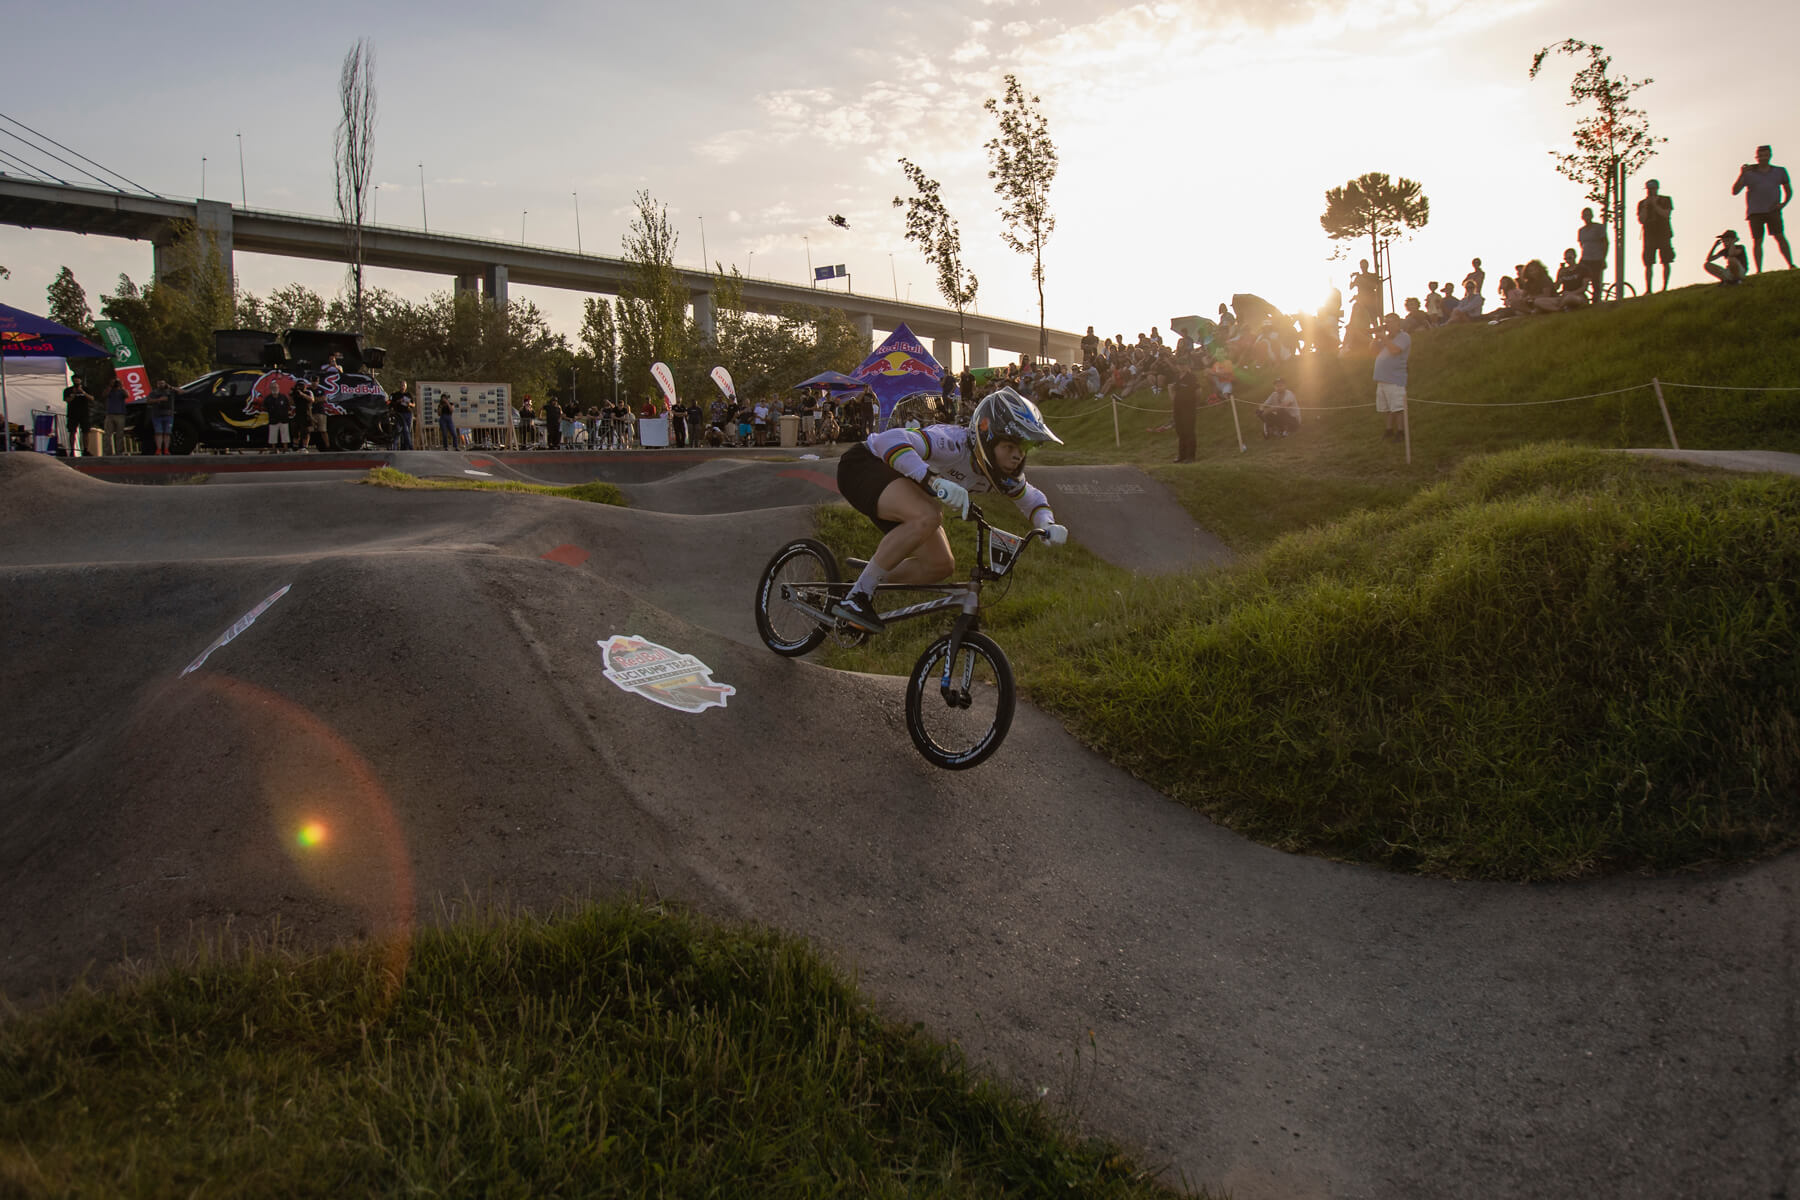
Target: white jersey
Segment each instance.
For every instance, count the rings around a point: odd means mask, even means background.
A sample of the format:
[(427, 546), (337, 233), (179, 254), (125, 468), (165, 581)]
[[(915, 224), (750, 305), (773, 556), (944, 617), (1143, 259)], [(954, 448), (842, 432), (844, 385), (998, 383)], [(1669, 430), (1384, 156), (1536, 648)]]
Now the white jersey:
[(971, 451), (972, 434), (965, 426), (954, 424), (935, 424), (920, 430), (900, 428), (877, 432), (865, 441), (868, 450), (897, 472), (923, 485), (928, 473), (950, 479), (974, 494), (998, 490), (1012, 500), (1035, 528), (1043, 528), (1055, 520), (1046, 495), (1022, 476), (1003, 480), (998, 487), (975, 465)]

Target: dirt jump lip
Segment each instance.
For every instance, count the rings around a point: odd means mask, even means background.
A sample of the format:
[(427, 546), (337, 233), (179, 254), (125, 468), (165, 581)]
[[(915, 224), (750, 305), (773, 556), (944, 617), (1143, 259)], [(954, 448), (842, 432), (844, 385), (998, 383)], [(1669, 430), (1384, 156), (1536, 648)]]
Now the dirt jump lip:
[[(935, 772), (911, 750), (901, 720), (903, 681), (777, 658), (758, 643), (749, 611), (755, 578), (777, 545), (811, 530), (811, 504), (709, 514), (584, 504), (548, 497), (380, 489), (279, 474), (247, 487), (119, 487), (33, 454), (0, 461), (0, 588), (14, 635), (0, 680), (0, 911), (8, 915), (0, 988), (17, 1000), (194, 930), (287, 928), (319, 943), (417, 927), (444, 897), (503, 894), (532, 909), (644, 887), (717, 915), (753, 919), (808, 937), (849, 969), (882, 1010), (956, 1040), (973, 1059), (1200, 1185), (1248, 1198), (1520, 1195), (1770, 1195), (1799, 1190), (1800, 854), (1717, 875), (1554, 886), (1444, 883), (1285, 854), (1241, 839), (1089, 753), (1053, 717), (1023, 704), (1002, 752), (970, 773)], [(700, 713), (672, 710), (605, 678), (601, 644), (628, 635), (694, 658), (734, 694)], [(1035, 472), (1078, 529), (1083, 501), (1133, 518), (1147, 501), (1127, 473), (1058, 467)], [(304, 858), (288, 828), (316, 795), (330, 794), (343, 859)], [(752, 472), (688, 463), (660, 477), (672, 497), (685, 470), (699, 488), (752, 487)], [(830, 464), (790, 461), (756, 470), (820, 469)]]

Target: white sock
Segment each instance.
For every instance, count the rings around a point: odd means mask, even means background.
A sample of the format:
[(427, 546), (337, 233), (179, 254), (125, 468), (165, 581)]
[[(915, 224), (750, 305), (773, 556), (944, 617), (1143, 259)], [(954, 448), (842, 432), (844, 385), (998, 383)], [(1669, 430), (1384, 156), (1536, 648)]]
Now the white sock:
[(887, 569), (881, 568), (871, 561), (863, 570), (854, 586), (853, 591), (861, 593), (872, 598), (877, 587), (885, 581), (889, 573)]

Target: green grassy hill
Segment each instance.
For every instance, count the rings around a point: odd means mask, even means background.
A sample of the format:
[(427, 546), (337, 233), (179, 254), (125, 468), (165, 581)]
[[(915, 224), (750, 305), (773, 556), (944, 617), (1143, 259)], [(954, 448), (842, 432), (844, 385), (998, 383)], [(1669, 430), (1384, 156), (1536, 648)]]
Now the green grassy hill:
[[(1625, 870), (1667, 870), (1770, 853), (1800, 842), (1800, 478), (1733, 474), (1614, 451), (1669, 442), (1652, 390), (1564, 400), (1668, 377), (1736, 386), (1800, 386), (1800, 272), (1782, 272), (1737, 289), (1695, 288), (1598, 310), (1431, 331), (1414, 339), (1414, 452), (1381, 437), (1367, 355), (1307, 357), (1286, 371), (1309, 411), (1300, 435), (1265, 442), (1250, 411), (1240, 411), (1247, 449), (1240, 452), (1229, 405), (1201, 413), (1201, 462), (1173, 467), (1166, 400), (1143, 392), (1121, 410), (1115, 447), (1111, 407), (1090, 402), (1051, 404), (1047, 414), (1067, 444), (1041, 460), (1137, 462), (1168, 485), (1196, 519), (1246, 556), (1236, 568), (1171, 579), (1140, 579), (1079, 555), (1037, 555), (988, 620), (1026, 691), (1103, 753), (1175, 797), (1270, 845), (1423, 872), (1487, 878), (1558, 879)], [(1683, 448), (1800, 450), (1800, 393), (1668, 390), (1670, 413)], [(845, 665), (904, 674), (927, 632), (907, 630), (837, 659)], [(827, 540), (863, 555), (875, 544), (867, 522), (839, 509), (824, 518)], [(963, 562), (973, 548), (959, 529), (951, 536)]]

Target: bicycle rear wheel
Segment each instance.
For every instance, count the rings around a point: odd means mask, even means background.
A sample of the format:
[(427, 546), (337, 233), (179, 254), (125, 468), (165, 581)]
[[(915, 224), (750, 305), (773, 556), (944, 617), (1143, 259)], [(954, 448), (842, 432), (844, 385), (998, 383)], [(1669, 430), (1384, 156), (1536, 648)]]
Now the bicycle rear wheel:
[(781, 548), (767, 564), (757, 586), (755, 612), (758, 631), (766, 645), (776, 654), (792, 657), (806, 654), (818, 646), (830, 632), (830, 626), (784, 599), (782, 591), (784, 585), (838, 582), (839, 576), (834, 555), (828, 547), (814, 539), (800, 539)]
[[(1003, 742), (1014, 714), (1016, 695), (1012, 671), (1003, 650), (991, 639), (980, 633), (965, 634), (954, 662), (948, 662), (951, 638), (948, 634), (929, 645), (916, 664), (907, 685), (906, 704), (907, 729), (920, 753), (937, 767), (954, 770), (971, 768), (986, 760)], [(948, 663), (950, 698), (942, 691)]]

